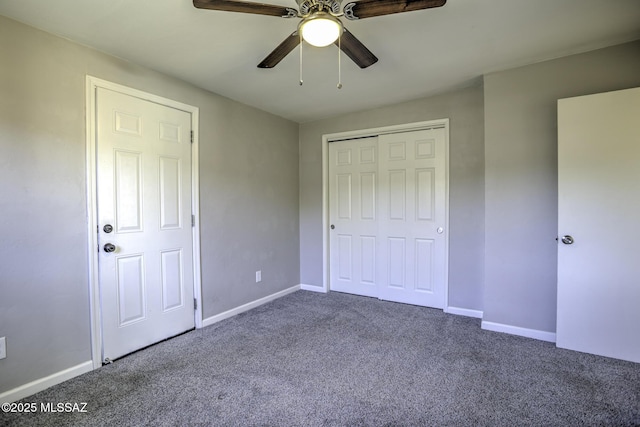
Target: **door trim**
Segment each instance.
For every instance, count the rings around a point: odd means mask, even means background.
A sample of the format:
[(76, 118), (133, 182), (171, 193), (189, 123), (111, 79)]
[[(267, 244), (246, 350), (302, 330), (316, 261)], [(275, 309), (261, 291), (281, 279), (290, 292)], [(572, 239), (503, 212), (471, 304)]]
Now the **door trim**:
[(445, 131), (445, 177), (446, 181), (445, 188), (445, 228), (446, 232), (445, 245), (445, 269), (444, 312), (448, 311), (449, 277), (449, 240), (450, 236), (449, 229), (449, 118), (367, 129), (322, 135), (322, 142), (322, 225), (323, 229), (322, 238), (323, 255), (322, 284), (321, 292), (327, 293), (330, 289), (329, 276), (330, 261), (329, 241), (329, 143), (342, 140), (379, 136), (379, 135), (422, 130), (443, 127)]
[(88, 244), (88, 276), (91, 325), (91, 343), (93, 370), (102, 366), (102, 348), (101, 305), (99, 288), (98, 271), (97, 197), (96, 136), (96, 92), (98, 88), (107, 89), (190, 113), (193, 136), (191, 163), (192, 179), (192, 212), (195, 217), (194, 225), (192, 229), (194, 288), (194, 297), (197, 302), (197, 306), (194, 313), (195, 328), (202, 328), (203, 324), (202, 317), (200, 260), (199, 181), (199, 140), (198, 136), (199, 124), (199, 108), (88, 75), (86, 75), (86, 160)]

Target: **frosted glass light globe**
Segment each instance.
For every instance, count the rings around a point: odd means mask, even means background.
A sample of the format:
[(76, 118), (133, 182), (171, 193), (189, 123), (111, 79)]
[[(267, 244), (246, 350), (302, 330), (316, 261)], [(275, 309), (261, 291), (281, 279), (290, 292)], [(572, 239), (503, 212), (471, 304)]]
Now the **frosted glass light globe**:
[(342, 31), (342, 25), (337, 19), (330, 15), (322, 13), (322, 15), (318, 14), (311, 17), (301, 23), (300, 29), (303, 39), (308, 43), (317, 47), (324, 47), (336, 42)]

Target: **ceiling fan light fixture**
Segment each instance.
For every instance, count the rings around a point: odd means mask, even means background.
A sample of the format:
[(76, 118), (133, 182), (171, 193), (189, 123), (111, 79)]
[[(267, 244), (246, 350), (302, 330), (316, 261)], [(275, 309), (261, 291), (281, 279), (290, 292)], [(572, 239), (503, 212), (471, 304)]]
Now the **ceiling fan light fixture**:
[(304, 40), (311, 45), (318, 47), (324, 47), (334, 43), (343, 32), (343, 27), (340, 20), (328, 13), (322, 12), (316, 12), (307, 18), (303, 19), (299, 26), (299, 30)]

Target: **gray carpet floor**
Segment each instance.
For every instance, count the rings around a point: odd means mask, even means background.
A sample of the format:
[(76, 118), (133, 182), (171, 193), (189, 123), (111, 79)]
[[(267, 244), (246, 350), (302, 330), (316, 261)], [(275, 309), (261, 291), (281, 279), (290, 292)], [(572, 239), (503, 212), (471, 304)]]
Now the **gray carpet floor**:
[(122, 358), (115, 363), (73, 379), (23, 400), (36, 403), (87, 402), (86, 413), (0, 414), (0, 426), (184, 426), (195, 425), (238, 426), (620, 426), (640, 425), (640, 364), (558, 349), (551, 343), (480, 330), (480, 320), (445, 314), (441, 311), (337, 293), (326, 295), (300, 291), (212, 326), (196, 330)]

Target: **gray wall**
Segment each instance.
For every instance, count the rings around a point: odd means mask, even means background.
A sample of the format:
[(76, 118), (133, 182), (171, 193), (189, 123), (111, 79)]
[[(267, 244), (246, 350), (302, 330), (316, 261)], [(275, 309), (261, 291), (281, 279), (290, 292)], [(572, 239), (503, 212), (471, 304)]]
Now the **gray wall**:
[[(200, 108), (200, 155), (202, 278), (204, 318), (299, 284), (298, 185), (298, 128), (297, 124), (204, 91), (183, 82), (0, 17), (0, 336), (7, 336), (7, 358), (0, 361), (0, 393), (90, 360), (90, 328), (87, 259), (87, 226), (85, 160), (85, 78), (87, 74), (196, 106)], [(254, 272), (262, 268), (263, 281), (256, 285)]]
[(478, 310), (482, 310), (482, 294), (484, 274), (484, 159), (483, 94), (482, 85), (478, 85), (441, 95), (362, 112), (301, 124), (300, 131), (300, 263), (301, 284), (322, 287), (322, 135), (331, 133), (372, 128), (445, 118), (450, 118), (450, 227), (449, 306)]
[(557, 130), (556, 107), (557, 99), (640, 86), (640, 41), (487, 75), (484, 79), (485, 121), (485, 202), (486, 206), (484, 320), (497, 323), (554, 333), (556, 328), (557, 210)]

